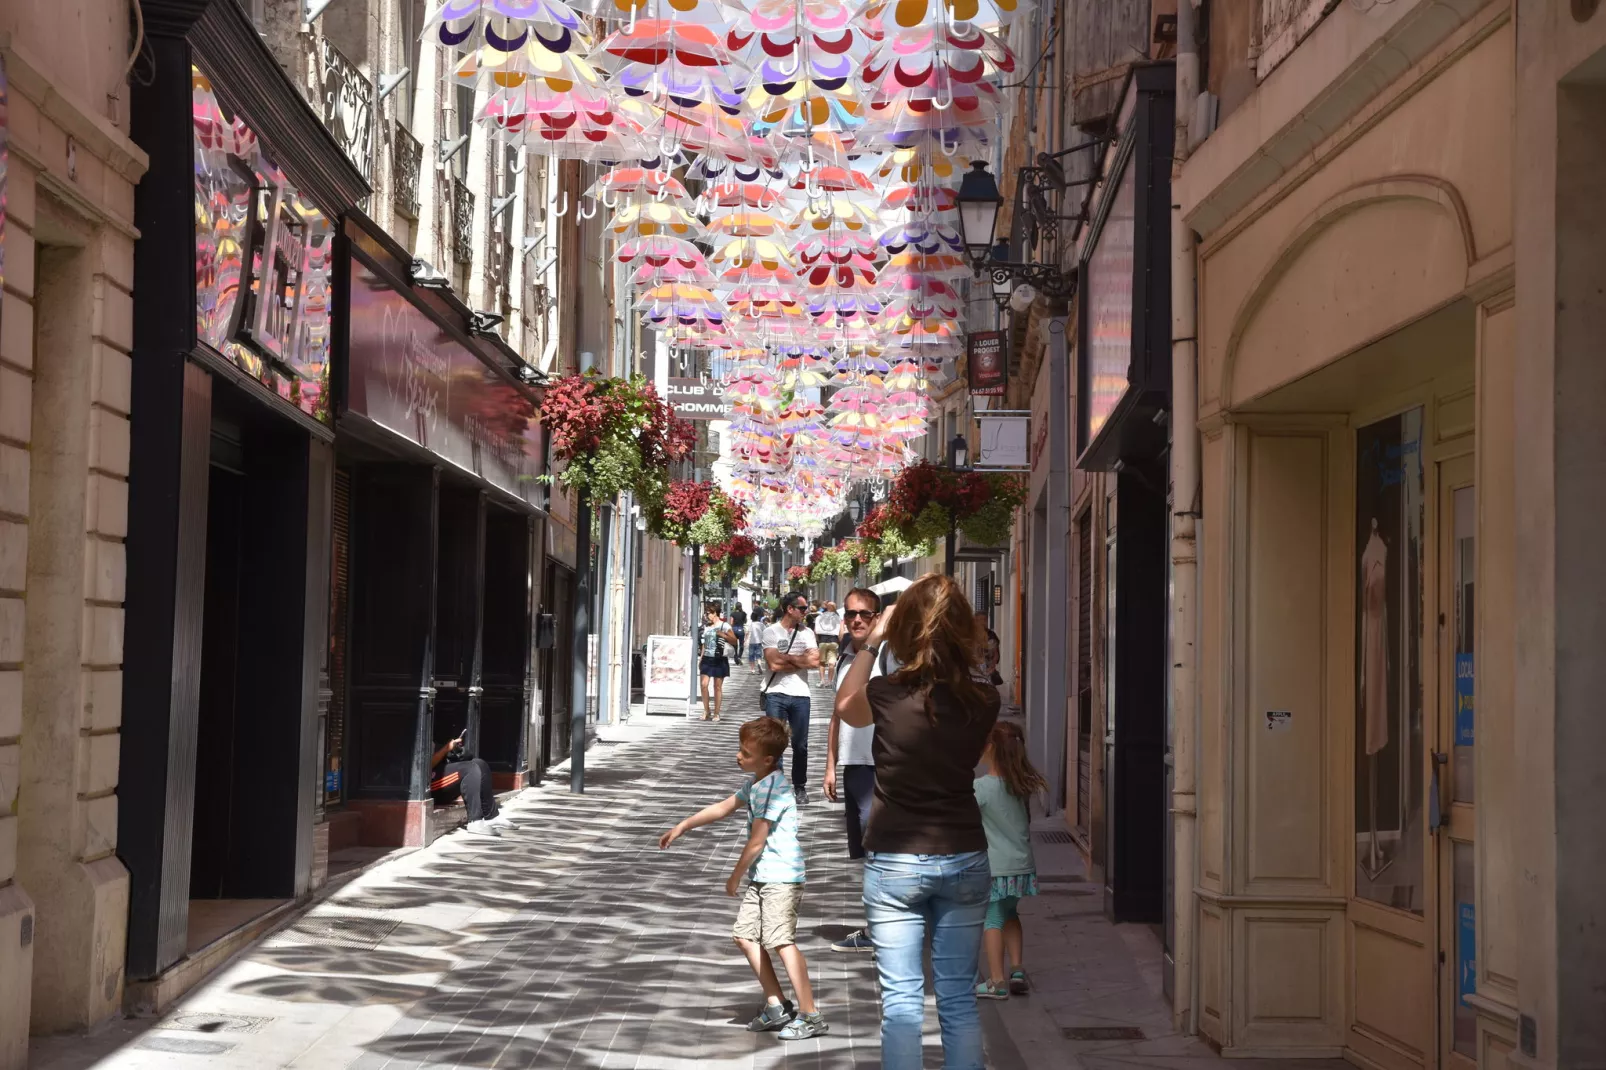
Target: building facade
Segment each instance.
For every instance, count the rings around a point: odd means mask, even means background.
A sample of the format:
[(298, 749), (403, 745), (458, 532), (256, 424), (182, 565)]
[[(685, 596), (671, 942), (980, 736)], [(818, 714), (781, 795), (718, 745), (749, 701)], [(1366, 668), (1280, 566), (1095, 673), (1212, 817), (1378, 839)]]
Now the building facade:
[(7, 4), (0, 16), (0, 409), (0, 801), (0, 1067), (24, 1067), (29, 1032), (85, 1028), (114, 1013), (121, 1004), (129, 874), (119, 859), (118, 796), (131, 399), (136, 185), (146, 169), (147, 157), (130, 137), (128, 73), (134, 61), (126, 6), (88, 2), (63, 5)]

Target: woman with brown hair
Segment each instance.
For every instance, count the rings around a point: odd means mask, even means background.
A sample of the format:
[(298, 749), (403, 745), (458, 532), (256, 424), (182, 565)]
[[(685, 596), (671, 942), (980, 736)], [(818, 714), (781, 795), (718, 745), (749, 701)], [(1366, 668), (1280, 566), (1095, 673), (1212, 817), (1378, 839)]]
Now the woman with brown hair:
[[(973, 775), (1000, 711), (997, 691), (973, 679), (978, 657), (974, 619), (968, 600), (951, 577), (928, 574), (909, 587), (867, 637), (867, 651), (885, 645), (875, 657), (856, 657), (840, 685), (835, 710), (844, 723), (856, 727), (874, 726), (875, 792), (864, 843), (867, 854), (863, 896), (875, 948), (882, 998), (882, 1065), (885, 1070), (920, 1070), (921, 1042), (924, 1002), (922, 953), (928, 923), (932, 931), (932, 963), (946, 1070), (983, 1070), (982, 1043), (974, 980), (991, 886), (986, 835), (973, 787)], [(879, 661), (885, 674), (871, 680), (871, 667)]]

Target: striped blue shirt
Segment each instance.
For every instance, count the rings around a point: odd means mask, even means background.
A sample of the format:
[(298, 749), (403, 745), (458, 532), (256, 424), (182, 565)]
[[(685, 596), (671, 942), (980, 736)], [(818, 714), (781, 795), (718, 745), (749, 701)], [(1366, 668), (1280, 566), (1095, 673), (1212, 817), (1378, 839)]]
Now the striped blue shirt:
[(770, 822), (771, 827), (763, 849), (749, 872), (750, 879), (759, 883), (803, 883), (805, 879), (805, 862), (800, 842), (798, 811), (792, 787), (777, 770), (758, 781), (745, 784), (735, 795), (748, 812), (747, 828), (750, 837), (754, 821), (760, 819)]

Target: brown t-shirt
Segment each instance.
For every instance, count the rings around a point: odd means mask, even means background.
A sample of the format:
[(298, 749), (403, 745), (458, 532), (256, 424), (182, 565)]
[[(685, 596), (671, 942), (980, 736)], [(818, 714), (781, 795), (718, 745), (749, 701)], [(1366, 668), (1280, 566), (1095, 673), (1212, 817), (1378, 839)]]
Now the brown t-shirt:
[(980, 708), (966, 709), (945, 686), (933, 690), (936, 724), (927, 716), (921, 689), (883, 676), (869, 680), (866, 694), (874, 719), (873, 752), (876, 780), (869, 824), (863, 839), (866, 850), (871, 852), (945, 855), (987, 850), (987, 842), (973, 788), (974, 772), (999, 712), (998, 692), (989, 687), (980, 688), (986, 698)]

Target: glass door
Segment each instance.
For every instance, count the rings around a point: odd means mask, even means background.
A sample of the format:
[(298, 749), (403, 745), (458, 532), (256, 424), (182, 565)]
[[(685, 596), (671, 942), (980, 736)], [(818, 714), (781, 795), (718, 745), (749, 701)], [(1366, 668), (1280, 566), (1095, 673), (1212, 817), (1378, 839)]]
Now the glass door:
[(1440, 591), (1439, 668), (1441, 681), (1430, 792), (1431, 822), (1435, 833), (1439, 904), (1438, 948), (1439, 1064), (1451, 1070), (1474, 1070), (1476, 1063), (1476, 1014), (1466, 1000), (1476, 989), (1477, 918), (1476, 913), (1474, 775), (1476, 667), (1476, 505), (1472, 456), (1461, 456), (1440, 464)]

